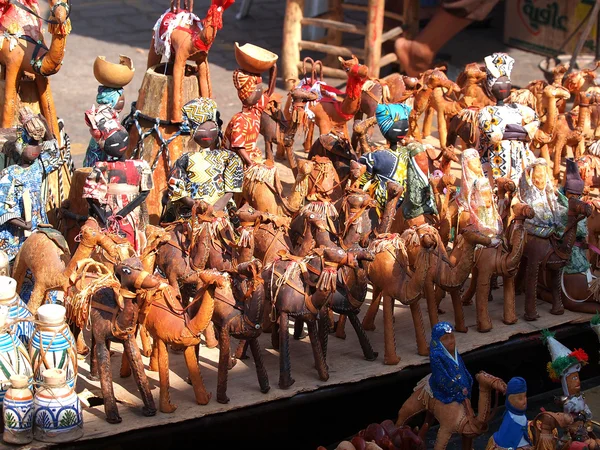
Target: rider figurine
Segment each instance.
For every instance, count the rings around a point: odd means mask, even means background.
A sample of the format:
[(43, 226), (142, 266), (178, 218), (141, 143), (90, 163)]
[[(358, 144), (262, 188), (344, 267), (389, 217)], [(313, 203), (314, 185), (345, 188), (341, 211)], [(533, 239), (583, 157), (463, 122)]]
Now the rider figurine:
[(600, 448), (600, 440), (596, 439), (591, 429), (592, 414), (581, 391), (579, 372), (582, 366), (588, 363), (588, 356), (583, 349), (570, 350), (554, 338), (554, 334), (547, 330), (542, 330), (542, 335), (551, 355), (551, 360), (548, 364), (547, 368), (551, 380), (556, 382), (560, 381), (562, 386), (564, 396), (560, 398), (564, 413), (572, 415), (574, 422), (568, 427), (568, 434), (571, 440), (571, 445), (565, 448), (577, 449), (586, 447), (591, 450)]
[(19, 120), (20, 124), (17, 130), (17, 138), (14, 146), (12, 158), (17, 163), (4, 169), (0, 173), (0, 249), (8, 255), (9, 261), (13, 260), (27, 236), (40, 225), (49, 223), (45, 206), (46, 202), (42, 187), (45, 176), (58, 169), (61, 165), (58, 144), (43, 116), (34, 114), (29, 108), (23, 107), (19, 112)]
[(377, 212), (381, 217), (387, 201), (387, 190), (386, 185), (387, 181), (396, 181), (406, 190), (407, 168), (411, 150), (422, 148), (421, 144), (415, 142), (404, 146), (403, 139), (409, 131), (408, 119), (412, 108), (405, 104), (379, 104), (376, 109), (376, 119), (381, 132), (389, 144), (389, 148), (382, 148), (359, 157), (359, 163), (366, 165), (366, 171), (359, 181), (360, 188), (370, 192), (377, 202)]
[(454, 331), (451, 325), (447, 322), (440, 322), (433, 326), (430, 347), (430, 355), (431, 375), (429, 379), (429, 386), (433, 397), (446, 405), (453, 402), (461, 403), (466, 399), (470, 399), (473, 380), (457, 350)]
[(125, 153), (127, 146), (127, 133), (121, 125), (116, 122), (116, 112), (108, 105), (102, 105), (98, 110), (94, 107), (86, 112), (86, 122), (90, 128), (90, 132), (104, 154), (105, 161), (97, 161), (94, 166), (84, 185), (83, 198), (87, 199), (90, 209), (90, 215), (96, 219), (102, 226), (127, 238), (130, 243), (136, 251), (141, 251), (145, 245), (145, 236), (144, 229), (147, 222), (147, 216), (144, 212), (144, 201), (152, 188), (152, 172), (147, 162), (143, 160), (125, 160)]
[(193, 138), (190, 142), (195, 148), (182, 156), (176, 161), (170, 173), (168, 182), (169, 204), (168, 209), (169, 219), (189, 218), (193, 207), (196, 202), (202, 201), (213, 206), (214, 211), (226, 211), (235, 193), (241, 192), (244, 174), (242, 161), (235, 153), (221, 147), (221, 122), (216, 102), (208, 98), (198, 98), (187, 103), (183, 108), (184, 116), (189, 123)]
[(514, 59), (503, 53), (496, 53), (485, 58), (485, 64), (487, 75), (487, 81), (485, 85), (488, 95), (496, 100), (496, 105), (482, 108), (479, 113), (478, 122), (480, 134), (479, 149), (482, 159), (483, 167), (491, 181), (500, 177), (507, 177), (518, 183), (524, 169), (533, 159), (533, 155), (529, 148), (529, 141), (539, 133), (540, 122), (534, 110), (526, 106), (514, 103), (508, 104), (504, 103), (511, 93), (511, 73), (514, 63)]
[(500, 450), (507, 449), (524, 450), (532, 448), (527, 427), (528, 427), (528, 421), (526, 416), (527, 402), (527, 385), (525, 380), (520, 377), (514, 377), (507, 383), (506, 396), (506, 410), (499, 430), (490, 437), (486, 450)]

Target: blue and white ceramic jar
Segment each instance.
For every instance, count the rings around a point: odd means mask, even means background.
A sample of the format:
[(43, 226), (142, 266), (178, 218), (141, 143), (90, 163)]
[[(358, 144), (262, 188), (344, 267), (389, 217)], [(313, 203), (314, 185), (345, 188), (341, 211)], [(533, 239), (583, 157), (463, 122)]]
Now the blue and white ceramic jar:
[(34, 438), (39, 441), (55, 443), (70, 442), (83, 437), (83, 418), (81, 404), (74, 390), (66, 384), (65, 371), (60, 369), (48, 369), (43, 372), (43, 385), (38, 388), (34, 396)]
[(12, 334), (10, 329), (11, 325), (8, 318), (9, 308), (4, 305), (0, 305), (0, 405), (2, 402), (7, 390), (11, 385), (10, 380), (13, 375), (22, 375), (28, 380), (28, 384), (31, 385), (32, 377), (33, 373), (28, 352), (22, 341)]
[(31, 322), (17, 320), (30, 319), (34, 317), (25, 304), (16, 293), (17, 283), (15, 279), (5, 276), (0, 276), (0, 305), (4, 305), (9, 308), (8, 319), (16, 322), (11, 327), (13, 334), (18, 338), (27, 346), (33, 331), (35, 325)]
[(29, 387), (30, 381), (28, 377), (23, 375), (15, 375), (10, 378), (11, 386), (6, 393), (4, 398), (3, 407), (4, 428), (3, 439), (6, 443), (15, 444), (25, 444), (30, 443), (33, 439), (33, 395)]
[(70, 388), (74, 388), (77, 374), (77, 356), (75, 340), (65, 320), (66, 309), (62, 306), (54, 304), (46, 304), (39, 307), (37, 315), (38, 320), (29, 344), (29, 354), (33, 370), (34, 380), (39, 383), (43, 382), (43, 372), (48, 369), (61, 369), (65, 371), (66, 383)]

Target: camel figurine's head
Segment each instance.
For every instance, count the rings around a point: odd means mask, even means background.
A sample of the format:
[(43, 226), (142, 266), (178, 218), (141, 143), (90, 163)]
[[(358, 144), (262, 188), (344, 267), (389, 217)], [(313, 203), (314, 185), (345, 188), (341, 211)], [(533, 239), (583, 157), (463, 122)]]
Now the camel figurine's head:
[(349, 77), (352, 76), (362, 79), (366, 80), (368, 76), (368, 67), (360, 64), (358, 58), (354, 54), (349, 60), (345, 60), (341, 57), (337, 57), (341, 65), (342, 69), (348, 73)]
[(70, 5), (68, 1), (60, 0), (49, 0), (51, 15), (60, 25), (65, 24), (69, 17)]

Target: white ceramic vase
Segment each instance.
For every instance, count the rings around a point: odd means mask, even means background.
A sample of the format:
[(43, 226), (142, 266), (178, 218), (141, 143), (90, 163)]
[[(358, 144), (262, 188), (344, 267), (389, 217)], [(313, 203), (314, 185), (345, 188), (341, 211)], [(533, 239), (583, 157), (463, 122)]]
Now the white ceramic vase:
[(0, 304), (9, 307), (8, 319), (16, 322), (10, 327), (14, 335), (18, 338), (27, 346), (33, 332), (34, 326), (33, 322), (18, 322), (17, 319), (29, 319), (33, 316), (25, 304), (16, 293), (17, 284), (16, 280), (7, 276), (0, 276)]
[(30, 389), (30, 380), (27, 376), (21, 375), (15, 375), (10, 378), (11, 386), (6, 393), (4, 398), (3, 407), (4, 428), (3, 439), (5, 442), (13, 444), (27, 444), (33, 440), (33, 395)]
[(34, 438), (39, 441), (55, 443), (61, 443), (73, 441), (83, 436), (83, 419), (80, 401), (73, 389), (66, 382), (66, 372), (61, 369), (48, 369), (43, 372), (43, 385), (38, 388), (34, 396)]
[(9, 307), (0, 304), (0, 404), (2, 403), (6, 392), (10, 385), (10, 378), (15, 375), (23, 375), (28, 382), (28, 386), (30, 386), (33, 373), (28, 352), (23, 342), (14, 335), (11, 331), (11, 326), (8, 318), (9, 312)]

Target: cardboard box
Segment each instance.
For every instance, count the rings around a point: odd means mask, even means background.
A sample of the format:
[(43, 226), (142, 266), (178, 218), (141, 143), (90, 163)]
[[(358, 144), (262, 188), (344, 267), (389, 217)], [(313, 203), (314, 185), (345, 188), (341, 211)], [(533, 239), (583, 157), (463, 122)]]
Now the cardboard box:
[[(545, 55), (552, 56), (559, 54), (569, 54), (573, 52), (584, 26), (581, 26), (579, 30), (565, 46), (561, 48), (567, 39), (584, 20), (594, 4), (594, 0), (506, 0), (506, 7), (504, 37), (504, 43), (510, 46)], [(596, 32), (596, 19), (593, 28), (585, 43), (581, 54), (595, 54)]]

